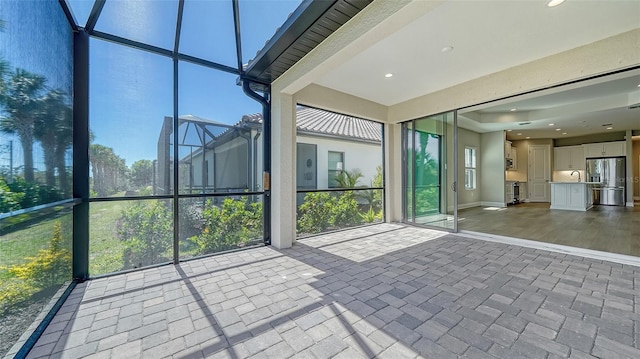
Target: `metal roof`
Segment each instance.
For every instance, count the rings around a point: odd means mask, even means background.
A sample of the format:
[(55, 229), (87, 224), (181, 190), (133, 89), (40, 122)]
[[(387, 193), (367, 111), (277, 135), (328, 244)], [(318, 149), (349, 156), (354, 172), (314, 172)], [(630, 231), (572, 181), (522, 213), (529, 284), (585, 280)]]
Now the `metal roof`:
[[(337, 136), (341, 137), (368, 141), (381, 142), (382, 138), (382, 124), (373, 121), (308, 107), (299, 106), (297, 109), (296, 124), (297, 130), (300, 134)], [(240, 126), (251, 123), (258, 124), (262, 124), (262, 113), (243, 115), (242, 119), (234, 126)]]

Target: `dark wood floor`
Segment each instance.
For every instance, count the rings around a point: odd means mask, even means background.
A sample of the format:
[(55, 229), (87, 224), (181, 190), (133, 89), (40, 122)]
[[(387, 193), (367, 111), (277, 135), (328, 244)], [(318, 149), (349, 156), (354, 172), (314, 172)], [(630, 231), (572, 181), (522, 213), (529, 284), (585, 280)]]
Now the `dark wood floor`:
[(586, 212), (559, 210), (549, 210), (549, 203), (525, 203), (503, 208), (479, 207), (459, 210), (459, 229), (539, 241), (583, 248), (636, 256), (640, 256), (640, 206), (630, 207), (597, 206)]

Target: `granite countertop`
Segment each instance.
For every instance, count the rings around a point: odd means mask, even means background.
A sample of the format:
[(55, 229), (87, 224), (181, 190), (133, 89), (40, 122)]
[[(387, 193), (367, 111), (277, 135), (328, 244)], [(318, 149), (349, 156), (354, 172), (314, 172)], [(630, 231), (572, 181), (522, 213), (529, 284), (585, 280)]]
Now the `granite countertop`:
[(553, 181), (548, 183), (555, 184), (593, 184), (600, 184), (600, 182), (586, 182), (568, 181)]

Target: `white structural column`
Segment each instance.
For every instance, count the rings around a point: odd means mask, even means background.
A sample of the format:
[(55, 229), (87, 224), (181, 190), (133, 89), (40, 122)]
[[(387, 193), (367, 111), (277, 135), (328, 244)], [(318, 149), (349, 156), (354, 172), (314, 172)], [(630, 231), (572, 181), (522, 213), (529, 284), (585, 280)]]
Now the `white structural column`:
[(295, 105), (293, 96), (273, 91), (271, 105), (271, 129), (272, 133), (271, 142), (271, 244), (278, 249), (291, 247), (295, 240), (296, 225), (296, 204), (295, 199), (296, 183), (295, 152), (296, 146)]
[(633, 175), (634, 161), (638, 161), (633, 156), (633, 141), (632, 139), (633, 135), (632, 130), (627, 130), (625, 137), (626, 141), (625, 145), (626, 159), (626, 191), (625, 198), (627, 207), (634, 207), (633, 193), (635, 184)]
[(385, 144), (385, 198), (386, 222), (398, 222), (402, 220), (402, 155), (401, 132), (401, 124), (385, 124), (384, 130), (385, 136), (384, 140)]

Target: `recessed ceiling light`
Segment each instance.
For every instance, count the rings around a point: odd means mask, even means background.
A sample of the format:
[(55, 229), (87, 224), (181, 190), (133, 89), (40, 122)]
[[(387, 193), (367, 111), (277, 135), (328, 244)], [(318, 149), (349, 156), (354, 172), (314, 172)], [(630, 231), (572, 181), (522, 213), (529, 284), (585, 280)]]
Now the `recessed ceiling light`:
[(393, 74), (391, 73), (387, 73), (386, 75), (385, 73), (385, 78), (389, 78), (393, 77)]
[(555, 131), (561, 131), (561, 128), (556, 128)]
[(548, 7), (554, 7), (559, 5), (563, 3), (566, 0), (550, 0), (547, 4)]
[(441, 49), (441, 52), (445, 53), (448, 52), (452, 51), (455, 48), (452, 46), (446, 46)]
[(555, 124), (554, 123), (550, 123), (550, 124), (547, 125), (549, 126), (555, 126)]
[(512, 132), (514, 130), (510, 129), (508, 130), (506, 131), (508, 132)]
[(514, 112), (518, 110), (515, 108), (510, 109), (511, 112)]
[(521, 133), (517, 133), (518, 136), (521, 136), (523, 134)]
[(640, 87), (640, 84), (638, 84), (637, 87)]
[(532, 137), (527, 136), (526, 139), (530, 139)]
[(567, 132), (564, 132), (561, 134), (566, 135), (567, 135)]
[(614, 129), (612, 128), (614, 127), (608, 127), (605, 129), (610, 130)]

